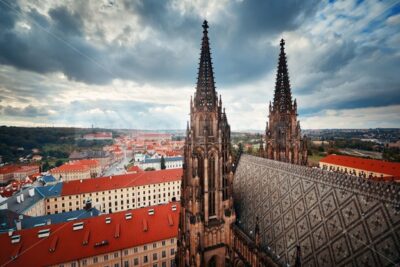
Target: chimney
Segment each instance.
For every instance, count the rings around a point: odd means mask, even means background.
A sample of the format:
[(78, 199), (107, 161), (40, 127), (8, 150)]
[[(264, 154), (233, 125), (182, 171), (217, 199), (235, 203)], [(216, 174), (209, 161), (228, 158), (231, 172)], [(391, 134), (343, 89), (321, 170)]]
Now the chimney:
[(22, 192), (20, 196), (21, 198), (21, 202), (25, 201), (24, 200), (24, 194)]
[(17, 203), (21, 203), (21, 196), (19, 194), (17, 197)]
[(35, 189), (34, 188), (30, 188), (28, 192), (30, 197), (33, 197), (35, 194)]
[(15, 225), (16, 223), (16, 228), (18, 231), (22, 229), (22, 224), (21, 220), (16, 220)]

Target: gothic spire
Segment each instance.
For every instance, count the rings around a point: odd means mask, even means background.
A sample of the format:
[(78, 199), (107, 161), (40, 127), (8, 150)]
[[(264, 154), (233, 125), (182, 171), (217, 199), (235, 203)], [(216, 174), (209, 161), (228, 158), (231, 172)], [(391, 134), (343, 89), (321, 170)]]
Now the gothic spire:
[(215, 106), (216, 108), (218, 99), (216, 93), (213, 73), (213, 69), (211, 59), (211, 55), (208, 34), (208, 29), (209, 27), (207, 21), (205, 20), (202, 26), (203, 28), (203, 34), (201, 51), (197, 83), (195, 100), (195, 104), (196, 108), (201, 109), (214, 110)]
[(282, 38), (280, 44), (280, 52), (277, 72), (275, 90), (273, 107), (274, 105), (274, 110), (286, 111), (292, 109), (292, 99), (289, 78), (287, 64), (286, 56), (284, 48), (285, 42)]

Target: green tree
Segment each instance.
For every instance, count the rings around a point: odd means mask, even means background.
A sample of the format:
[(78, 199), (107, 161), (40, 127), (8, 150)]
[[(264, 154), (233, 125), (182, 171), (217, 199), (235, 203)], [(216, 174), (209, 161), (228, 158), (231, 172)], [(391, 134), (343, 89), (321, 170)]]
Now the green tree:
[(160, 162), (161, 166), (161, 170), (167, 169), (166, 168), (165, 159), (162, 155), (161, 160), (161, 164)]
[(42, 167), (42, 171), (45, 172), (49, 170), (50, 169), (50, 165), (48, 161), (47, 160), (43, 163)]
[(58, 167), (62, 165), (63, 165), (63, 161), (60, 159), (59, 159), (55, 162), (55, 166)]

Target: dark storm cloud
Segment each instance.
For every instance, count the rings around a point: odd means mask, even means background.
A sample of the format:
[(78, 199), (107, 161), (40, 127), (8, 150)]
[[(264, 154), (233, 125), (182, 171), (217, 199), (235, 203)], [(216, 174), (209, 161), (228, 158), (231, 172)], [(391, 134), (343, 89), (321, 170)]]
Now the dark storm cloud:
[(66, 34), (70, 34), (80, 36), (82, 33), (83, 22), (79, 14), (77, 13), (72, 14), (64, 7), (58, 7), (60, 8), (51, 9), (48, 13), (52, 19), (55, 24), (57, 29), (63, 33)]
[[(191, 14), (181, 15), (171, 7), (171, 1), (145, 0), (147, 1), (128, 1), (121, 3), (128, 9), (137, 14), (143, 27), (150, 27), (157, 31), (162, 42), (168, 43), (170, 39), (182, 43), (182, 47), (175, 49), (158, 45), (156, 40), (143, 40), (133, 46), (117, 46), (113, 44), (102, 44), (102, 48), (96, 47), (86, 40), (83, 31), (84, 19), (78, 10), (73, 11), (62, 6), (48, 10), (48, 17), (41, 14), (34, 8), (24, 15), (34, 21), (30, 31), (20, 32), (15, 29), (14, 25), (18, 15), (5, 5), (2, 9), (8, 13), (2, 18), (8, 21), (0, 32), (0, 63), (14, 66), (18, 68), (43, 73), (61, 71), (70, 79), (88, 83), (103, 84), (110, 82), (114, 78), (130, 79), (141, 82), (151, 81), (158, 84), (194, 84), (199, 50), (194, 54), (188, 54), (185, 46), (189, 48), (200, 48), (202, 17)], [(315, 5), (314, 1), (310, 0), (301, 5), (282, 3), (282, 1), (268, 1), (268, 5), (261, 1), (232, 2), (225, 8), (233, 10), (238, 22), (223, 21), (211, 26), (210, 34), (214, 55), (219, 85), (230, 85), (234, 83), (242, 83), (259, 77), (271, 69), (275, 60), (271, 61), (271, 57), (275, 51), (270, 45), (261, 45), (243, 36), (263, 36), (272, 32), (273, 28), (277, 29), (274, 33), (287, 29), (293, 29), (301, 24), (306, 14), (311, 14)], [(134, 30), (126, 29), (125, 34), (135, 34)], [(283, 16), (282, 10), (291, 7)], [(105, 34), (98, 28), (98, 35)]]
[(42, 108), (38, 108), (31, 105), (27, 105), (29, 106), (23, 108), (19, 108), (8, 106), (0, 106), (0, 110), (1, 114), (5, 116), (22, 117), (40, 117), (47, 116), (49, 115), (48, 111)]
[[(102, 52), (79, 36), (82, 33), (80, 28), (82, 23), (79, 16), (71, 13), (63, 7), (52, 9), (48, 12), (54, 20), (48, 21), (46, 17), (38, 13), (35, 9), (27, 13), (27, 17), (35, 21), (29, 31), (16, 31), (14, 23), (9, 23), (10, 27), (0, 30), (0, 63), (10, 65), (20, 69), (32, 71), (39, 73), (46, 73), (60, 71), (72, 80), (83, 81), (89, 83), (104, 83), (109, 81), (112, 75), (97, 64), (97, 62), (107, 61), (102, 56)], [(18, 16), (16, 12), (10, 12), (13, 16), (9, 18), (15, 22)], [(2, 8), (10, 10), (8, 6)], [(46, 28), (41, 28), (47, 25), (50, 25)]]
[[(286, 34), (305, 38), (311, 45), (312, 49), (294, 45), (296, 53), (302, 53), (309, 65), (299, 69), (302, 62), (291, 62), (290, 57), (296, 56), (288, 52), (290, 76), (296, 82), (296, 77), (307, 76), (302, 83), (292, 82), (294, 97), (305, 97), (310, 103), (299, 102), (299, 111), (303, 115), (316, 113), (322, 109), (347, 109), (363, 107), (394, 105), (400, 103), (398, 68), (400, 61), (396, 48), (387, 48), (385, 42), (398, 32), (389, 32), (384, 20), (375, 17), (376, 24), (366, 23), (367, 30), (347, 36), (335, 32), (343, 31), (332, 20), (328, 28), (321, 24), (321, 20), (346, 18), (340, 12), (321, 15), (321, 10), (329, 10), (331, 3), (314, 0), (272, 0), (266, 1), (258, 0), (228, 1), (223, 9), (208, 18), (195, 9), (188, 9), (183, 13), (173, 7), (172, 0), (160, 1), (155, 0), (117, 1), (105, 5), (74, 1), (48, 9), (44, 8), (31, 9), (9, 2), (7, 6), (0, 0), (0, 66), (0, 85), (1, 113), (10, 116), (36, 116), (31, 114), (45, 114), (45, 111), (22, 108), (13, 108), (4, 103), (15, 102), (24, 107), (32, 99), (52, 102), (51, 98), (67, 89), (68, 81), (62, 80), (59, 86), (39, 79), (40, 74), (61, 72), (70, 80), (83, 82), (87, 84), (109, 84), (115, 78), (150, 85), (142, 88), (167, 87), (181, 88), (195, 85), (201, 43), (203, 19), (209, 19), (209, 33), (217, 88), (231, 95), (235, 102), (247, 101), (260, 104), (259, 95), (241, 91), (244, 85), (248, 88), (263, 81), (268, 74), (275, 74), (279, 51), (278, 40)], [(114, 120), (122, 123), (133, 113), (143, 126), (151, 119), (162, 125), (162, 115), (153, 113), (151, 109), (159, 106), (143, 102), (119, 102), (114, 104), (98, 101), (78, 101), (58, 107), (50, 106), (46, 109), (56, 110), (57, 114), (48, 115), (53, 119), (68, 122), (83, 122), (92, 119), (115, 125)], [(119, 16), (117, 6), (133, 15), (125, 23), (118, 20), (114, 23), (115, 16)], [(325, 30), (309, 33), (304, 29), (314, 23)], [(264, 88), (257, 88), (258, 92), (271, 92), (275, 86), (272, 82)], [(87, 112), (99, 108), (103, 115)], [(17, 68), (6, 73), (2, 70), (10, 66)], [(110, 29), (118, 33), (110, 39)], [(355, 23), (366, 14), (353, 19)], [(333, 36), (328, 38), (327, 31), (331, 31)], [(31, 27), (24, 29), (24, 22)], [(83, 113), (76, 117), (76, 112)]]
[(239, 17), (237, 26), (241, 35), (244, 36), (256, 36), (268, 34), (278, 34), (284, 31), (294, 30), (298, 27), (305, 21), (313, 17), (318, 7), (320, 0), (314, 0), (300, 1), (296, 0), (276, 1), (265, 1), (246, 0), (242, 1), (237, 1), (234, 8)]

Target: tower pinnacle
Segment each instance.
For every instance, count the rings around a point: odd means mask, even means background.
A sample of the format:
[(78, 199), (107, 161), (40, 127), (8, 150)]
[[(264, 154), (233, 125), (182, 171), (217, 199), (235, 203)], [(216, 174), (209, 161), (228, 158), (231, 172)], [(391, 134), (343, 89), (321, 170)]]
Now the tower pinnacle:
[(274, 109), (278, 109), (282, 111), (292, 110), (292, 100), (291, 91), (288, 72), (286, 55), (284, 47), (285, 43), (284, 39), (281, 39), (280, 44), (280, 53), (279, 57), (275, 88), (274, 99)]
[(209, 27), (207, 21), (205, 20), (202, 25), (203, 29), (203, 34), (201, 50), (199, 67), (197, 83), (195, 101), (195, 105), (197, 109), (201, 110), (205, 110), (212, 111), (217, 107), (217, 103), (218, 99), (216, 94), (214, 78), (211, 56), (208, 34), (208, 29)]

